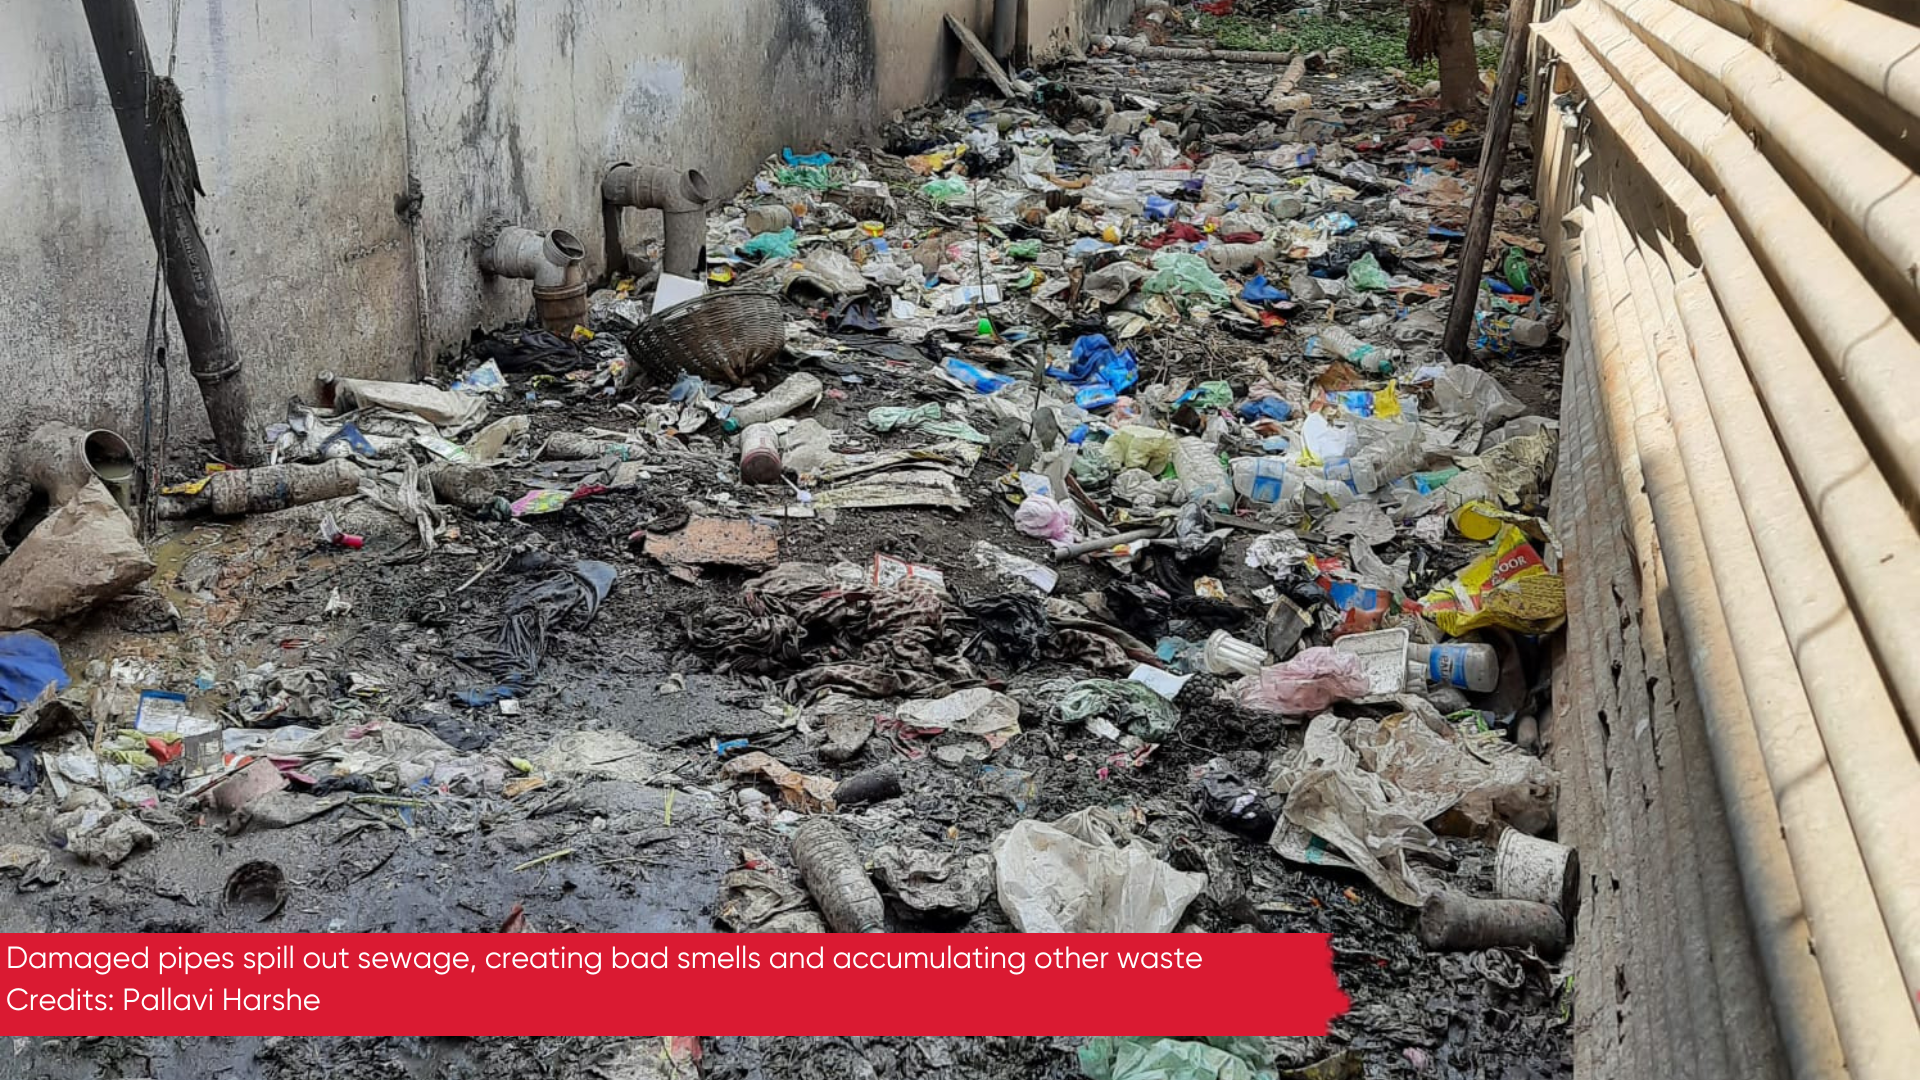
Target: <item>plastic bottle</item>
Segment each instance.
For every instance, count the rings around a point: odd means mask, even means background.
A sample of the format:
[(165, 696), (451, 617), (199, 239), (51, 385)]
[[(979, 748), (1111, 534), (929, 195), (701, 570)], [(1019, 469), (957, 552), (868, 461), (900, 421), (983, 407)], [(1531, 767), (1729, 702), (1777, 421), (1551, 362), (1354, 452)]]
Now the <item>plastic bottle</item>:
[(1490, 645), (1471, 643), (1455, 643), (1429, 646), (1415, 643), (1408, 646), (1409, 667), (1417, 665), (1425, 678), (1432, 683), (1480, 693), (1492, 691), (1499, 685), (1500, 663), (1496, 650)]
[(1308, 355), (1331, 355), (1347, 361), (1364, 373), (1375, 375), (1390, 375), (1403, 354), (1397, 349), (1372, 345), (1361, 340), (1343, 327), (1333, 326), (1325, 329), (1308, 342)]
[(1511, 325), (1511, 337), (1515, 345), (1526, 348), (1539, 348), (1546, 345), (1551, 336), (1552, 328), (1546, 321), (1527, 318), (1515, 318)]
[(1297, 507), (1303, 504), (1304, 482), (1294, 467), (1283, 457), (1236, 458), (1231, 464), (1234, 489), (1242, 496), (1256, 503)]
[(754, 423), (741, 432), (741, 449), (739, 465), (743, 482), (755, 485), (770, 485), (780, 482), (783, 468), (777, 434), (768, 423)]
[(824, 392), (824, 384), (816, 377), (807, 373), (798, 373), (790, 377), (761, 397), (733, 409), (724, 426), (729, 433), (738, 431), (755, 424), (768, 422), (784, 416), (819, 398)]
[(815, 817), (807, 820), (798, 827), (791, 842), (792, 857), (831, 930), (843, 933), (884, 933), (884, 903), (869, 878), (861, 857), (838, 827), (827, 819)]
[(1178, 479), (1177, 497), (1183, 502), (1203, 500), (1215, 508), (1224, 511), (1231, 510), (1235, 485), (1216, 455), (1216, 450), (1202, 438), (1189, 436), (1178, 439), (1174, 455), (1174, 465)]
[(990, 395), (1013, 384), (1014, 379), (993, 372), (957, 357), (948, 357), (943, 363), (943, 369), (953, 378), (985, 395)]
[(783, 205), (775, 204), (751, 207), (745, 214), (745, 225), (750, 234), (757, 235), (768, 233), (776, 233), (795, 226), (795, 215), (789, 207)]

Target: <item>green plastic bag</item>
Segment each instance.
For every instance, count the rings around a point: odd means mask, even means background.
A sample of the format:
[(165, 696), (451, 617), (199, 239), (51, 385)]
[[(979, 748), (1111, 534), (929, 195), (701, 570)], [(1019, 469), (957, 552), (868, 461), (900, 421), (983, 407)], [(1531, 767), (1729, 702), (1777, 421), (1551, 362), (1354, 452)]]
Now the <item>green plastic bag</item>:
[(1007, 255), (1011, 258), (1024, 261), (1032, 261), (1038, 258), (1042, 250), (1041, 240), (1023, 240), (1008, 244), (1005, 250)]
[(1174, 294), (1191, 299), (1204, 298), (1223, 306), (1231, 302), (1233, 294), (1222, 279), (1209, 268), (1202, 257), (1188, 253), (1164, 251), (1154, 257), (1153, 266), (1157, 272), (1143, 284), (1142, 289), (1149, 294)]
[(1179, 715), (1173, 704), (1141, 682), (1095, 679), (1080, 682), (1067, 691), (1060, 704), (1062, 718), (1068, 723), (1076, 724), (1099, 717), (1144, 740), (1153, 741), (1170, 735), (1177, 727)]
[(1511, 246), (1508, 251), (1503, 262), (1503, 273), (1507, 284), (1517, 292), (1532, 292), (1529, 264), (1524, 251), (1519, 246)]
[(969, 194), (969, 188), (965, 180), (955, 177), (941, 177), (931, 181), (922, 187), (922, 194), (935, 204), (940, 205), (966, 198)]
[[(1079, 1055), (1082, 1071), (1092, 1080), (1269, 1080), (1274, 1075), (1265, 1066), (1265, 1055), (1243, 1044), (1261, 1042), (1256, 1037), (1207, 1037), (1202, 1040), (1179, 1037), (1146, 1036), (1142, 1037), (1091, 1037), (1081, 1046)], [(1232, 1044), (1232, 1051), (1214, 1043)]]
[(1387, 291), (1391, 286), (1390, 278), (1372, 253), (1368, 252), (1350, 264), (1347, 280), (1352, 287), (1361, 291)]
[(829, 190), (842, 186), (832, 175), (828, 167), (801, 166), (779, 166), (775, 171), (775, 180), (781, 186), (802, 188), (819, 191)]
[(1202, 410), (1213, 410), (1225, 408), (1233, 403), (1234, 396), (1231, 384), (1225, 381), (1211, 381), (1201, 383), (1183, 402)]
[(739, 247), (739, 253), (744, 256), (759, 257), (765, 259), (788, 259), (795, 256), (797, 249), (797, 233), (792, 227), (776, 232), (764, 233), (757, 235)]
[(868, 415), (868, 423), (878, 431), (889, 432), (897, 428), (912, 428), (943, 419), (943, 408), (938, 402), (932, 402), (917, 407), (885, 406), (873, 408)]

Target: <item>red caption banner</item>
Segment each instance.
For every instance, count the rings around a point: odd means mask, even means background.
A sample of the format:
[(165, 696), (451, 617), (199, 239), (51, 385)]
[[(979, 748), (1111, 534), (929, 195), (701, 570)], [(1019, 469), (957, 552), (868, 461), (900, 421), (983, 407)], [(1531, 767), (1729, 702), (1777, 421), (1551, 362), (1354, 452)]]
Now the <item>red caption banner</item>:
[(1321, 1036), (1350, 1003), (1337, 985), (1328, 935), (1286, 934), (1049, 935), (327, 934), (0, 934), (0, 1033), (19, 1035), (614, 1035), (699, 1028), (723, 1019), (738, 1034), (1025, 1034), (1137, 1034), (1143, 1029)]

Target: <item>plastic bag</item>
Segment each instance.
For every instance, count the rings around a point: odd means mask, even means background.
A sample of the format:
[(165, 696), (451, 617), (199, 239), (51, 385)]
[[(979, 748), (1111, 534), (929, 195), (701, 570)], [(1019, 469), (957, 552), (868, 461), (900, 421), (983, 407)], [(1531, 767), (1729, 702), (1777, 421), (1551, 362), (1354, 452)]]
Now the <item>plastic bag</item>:
[(1075, 402), (1080, 408), (1089, 410), (1114, 404), (1118, 396), (1138, 382), (1139, 372), (1137, 360), (1131, 350), (1116, 350), (1104, 335), (1086, 335), (1077, 339), (1072, 347), (1072, 365), (1069, 369), (1047, 368), (1046, 375), (1077, 387)]
[(1318, 647), (1306, 649), (1283, 663), (1264, 668), (1257, 677), (1244, 680), (1234, 687), (1235, 700), (1248, 709), (1285, 715), (1303, 715), (1320, 711), (1337, 701), (1357, 699), (1368, 695), (1371, 686), (1363, 664), (1357, 656), (1329, 648)]
[(1203, 257), (1183, 252), (1162, 251), (1153, 258), (1153, 266), (1156, 273), (1141, 286), (1146, 293), (1158, 295), (1172, 294), (1192, 299), (1206, 299), (1223, 306), (1231, 302), (1233, 294), (1222, 279), (1209, 268)]
[(1352, 287), (1361, 291), (1387, 291), (1391, 286), (1391, 278), (1380, 265), (1374, 255), (1370, 251), (1351, 263), (1348, 269), (1347, 280)]
[(1493, 427), (1523, 415), (1527, 407), (1510, 393), (1498, 380), (1481, 369), (1465, 365), (1448, 365), (1434, 380), (1432, 391), (1436, 405), (1443, 414), (1470, 416), (1485, 427)]
[(1177, 443), (1176, 437), (1168, 431), (1143, 425), (1129, 425), (1119, 429), (1106, 441), (1105, 448), (1108, 459), (1117, 470), (1142, 469), (1156, 476), (1165, 472), (1171, 462)]
[(970, 196), (970, 190), (965, 180), (955, 177), (943, 177), (931, 181), (922, 187), (920, 192), (936, 205), (944, 205), (949, 203), (966, 201)]
[(1105, 720), (1146, 741), (1160, 740), (1173, 733), (1179, 723), (1179, 713), (1172, 703), (1144, 683), (1128, 680), (1092, 679), (1075, 684), (1060, 701), (1061, 718), (1069, 724), (1081, 724), (1093, 719)]
[(1098, 1036), (1089, 1038), (1080, 1048), (1079, 1059), (1083, 1073), (1092, 1080), (1253, 1080), (1271, 1074), (1262, 1071), (1269, 1062), (1261, 1037), (1170, 1037), (1152, 1036), (1130, 1037)]
[(1529, 265), (1524, 250), (1517, 246), (1511, 246), (1508, 250), (1503, 261), (1502, 273), (1506, 284), (1516, 292), (1532, 292)]
[(36, 526), (0, 566), (0, 629), (12, 629), (64, 618), (129, 590), (152, 575), (154, 565), (134, 535), (132, 523), (98, 480), (89, 480), (72, 498)]
[(1287, 291), (1271, 285), (1265, 275), (1259, 275), (1250, 280), (1239, 295), (1242, 300), (1255, 304), (1264, 304), (1288, 300), (1290, 296)]
[(784, 259), (793, 257), (797, 249), (797, 233), (792, 227), (776, 232), (761, 233), (738, 247), (738, 253), (745, 257)]
[(1075, 517), (1071, 510), (1050, 497), (1042, 495), (1031, 495), (1024, 499), (1015, 512), (1015, 526), (1025, 535), (1061, 544), (1071, 543), (1075, 539), (1074, 528)]
[(1133, 841), (1123, 848), (1118, 839), (1126, 835), (1117, 818), (1101, 808), (1088, 808), (1049, 824), (1023, 819), (995, 839), (992, 849), (999, 903), (1017, 930), (1032, 933), (1168, 933), (1175, 929), (1189, 904), (1206, 888), (1206, 875), (1178, 871), (1155, 857), (1145, 845)]

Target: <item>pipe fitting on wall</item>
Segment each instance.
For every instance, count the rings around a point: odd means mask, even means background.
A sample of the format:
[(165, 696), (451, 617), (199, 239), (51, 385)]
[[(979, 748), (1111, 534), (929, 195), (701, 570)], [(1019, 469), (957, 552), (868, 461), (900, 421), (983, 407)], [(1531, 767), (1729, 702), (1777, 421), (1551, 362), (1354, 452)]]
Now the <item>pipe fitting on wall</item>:
[(556, 335), (567, 336), (586, 320), (588, 286), (584, 269), (585, 247), (575, 235), (560, 228), (544, 233), (514, 225), (499, 225), (489, 240), (483, 233), (476, 258), (482, 270), (504, 277), (532, 280), (536, 310), (543, 327)]
[[(662, 265), (665, 272), (692, 278), (697, 272), (706, 232), (706, 205), (712, 198), (711, 186), (705, 175), (696, 169), (681, 170), (664, 166), (642, 166), (621, 162), (610, 167), (601, 186), (603, 201), (611, 207), (661, 210), (664, 220), (664, 248)], [(606, 238), (608, 265), (610, 273), (626, 263), (620, 235), (618, 212), (606, 215), (608, 234)]]
[(481, 242), (477, 259), (482, 270), (504, 277), (531, 280), (537, 288), (553, 289), (577, 282), (583, 273), (580, 266), (585, 256), (584, 245), (571, 233), (560, 228), (544, 233), (520, 226), (508, 225), (498, 229), (491, 239)]

